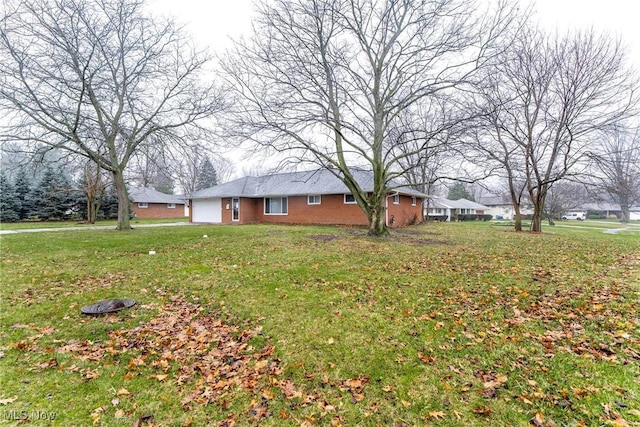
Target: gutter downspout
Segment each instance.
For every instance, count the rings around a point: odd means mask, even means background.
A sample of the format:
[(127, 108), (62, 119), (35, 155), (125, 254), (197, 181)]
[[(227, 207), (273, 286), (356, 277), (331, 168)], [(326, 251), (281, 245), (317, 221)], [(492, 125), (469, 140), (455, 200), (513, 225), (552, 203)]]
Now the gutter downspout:
[(387, 195), (385, 198), (385, 223), (387, 227), (389, 227), (389, 223), (388, 204), (388, 198), (390, 197), (394, 197), (395, 195), (399, 195), (399, 193), (400, 192), (396, 191), (392, 193)]

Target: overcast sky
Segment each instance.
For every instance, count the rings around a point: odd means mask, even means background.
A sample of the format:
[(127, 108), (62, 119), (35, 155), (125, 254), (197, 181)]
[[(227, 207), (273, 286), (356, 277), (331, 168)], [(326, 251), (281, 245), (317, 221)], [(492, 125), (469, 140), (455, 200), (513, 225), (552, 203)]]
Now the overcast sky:
[[(554, 31), (557, 27), (561, 31), (576, 28), (593, 28), (610, 32), (615, 36), (620, 36), (629, 48), (630, 60), (640, 68), (640, 3), (636, 0), (537, 0), (534, 9), (543, 27)], [(185, 24), (188, 30), (200, 44), (208, 46), (215, 51), (220, 51), (229, 46), (229, 38), (239, 36), (250, 31), (251, 16), (253, 8), (253, 0), (148, 0), (153, 12), (174, 17), (180, 22)], [(520, 0), (524, 5), (529, 4), (529, 0)]]
[[(546, 30), (564, 32), (568, 30), (581, 28), (587, 29), (592, 27), (597, 30), (608, 31), (614, 36), (619, 36), (628, 47), (629, 61), (640, 71), (640, 24), (638, 20), (640, 4), (636, 5), (637, 0), (537, 0), (534, 9), (536, 13), (535, 17)], [(153, 13), (173, 17), (186, 26), (187, 30), (202, 47), (208, 47), (214, 52), (221, 52), (231, 46), (230, 38), (237, 38), (244, 34), (248, 35), (251, 30), (251, 22), (254, 0), (148, 0)], [(250, 167), (254, 164), (263, 165), (264, 158), (240, 160), (241, 152), (235, 150), (224, 154), (237, 165), (244, 164)], [(525, 7), (530, 4), (530, 0), (520, 0)], [(243, 171), (236, 170), (235, 175), (241, 176)]]

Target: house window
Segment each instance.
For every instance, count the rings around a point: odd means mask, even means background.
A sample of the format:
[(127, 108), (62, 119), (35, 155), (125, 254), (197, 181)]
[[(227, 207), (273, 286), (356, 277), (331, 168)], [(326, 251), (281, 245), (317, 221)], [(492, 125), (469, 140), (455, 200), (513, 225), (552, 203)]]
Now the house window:
[(393, 204), (397, 204), (396, 205), (400, 204), (400, 198), (399, 194), (395, 194), (393, 197)]
[(355, 204), (356, 202), (355, 198), (353, 194), (345, 194), (344, 197), (344, 204)]
[(308, 205), (317, 205), (321, 204), (321, 196), (319, 195), (308, 195)]
[(175, 209), (176, 208), (176, 204), (174, 203), (168, 203), (167, 206), (167, 208), (171, 209)]
[(139, 202), (138, 205), (139, 208), (148, 208), (148, 203), (146, 202)]
[(412, 197), (411, 202), (412, 206), (416, 206), (417, 204), (417, 199), (416, 197)]
[(264, 203), (265, 215), (286, 215), (288, 212), (287, 207), (288, 201), (287, 197), (283, 197), (279, 198), (265, 198)]

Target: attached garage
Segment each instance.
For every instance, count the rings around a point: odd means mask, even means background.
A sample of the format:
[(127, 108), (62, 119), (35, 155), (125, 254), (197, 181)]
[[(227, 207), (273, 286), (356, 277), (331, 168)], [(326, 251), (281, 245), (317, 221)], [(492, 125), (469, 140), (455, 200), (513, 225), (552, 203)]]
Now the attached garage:
[(192, 217), (191, 221), (195, 223), (222, 223), (222, 203), (221, 198), (213, 198), (211, 199), (193, 199), (191, 207)]

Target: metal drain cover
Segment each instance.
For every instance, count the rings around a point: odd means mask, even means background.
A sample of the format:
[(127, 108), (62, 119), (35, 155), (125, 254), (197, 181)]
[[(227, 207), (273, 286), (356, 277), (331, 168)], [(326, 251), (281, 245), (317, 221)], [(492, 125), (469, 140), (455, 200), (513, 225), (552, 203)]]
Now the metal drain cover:
[(115, 312), (128, 308), (132, 307), (136, 302), (132, 299), (111, 299), (98, 302), (94, 304), (82, 307), (80, 311), (84, 314), (93, 315), (97, 315)]

